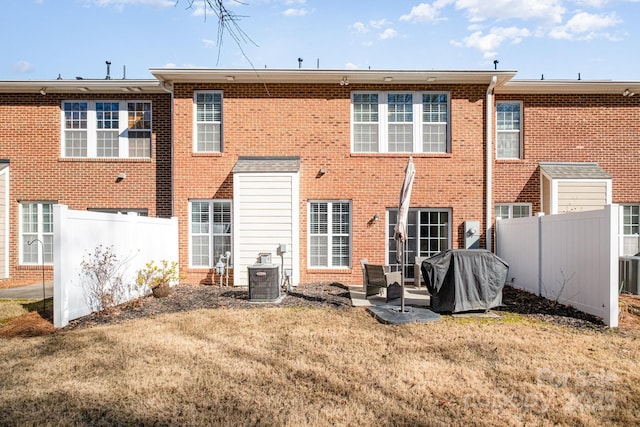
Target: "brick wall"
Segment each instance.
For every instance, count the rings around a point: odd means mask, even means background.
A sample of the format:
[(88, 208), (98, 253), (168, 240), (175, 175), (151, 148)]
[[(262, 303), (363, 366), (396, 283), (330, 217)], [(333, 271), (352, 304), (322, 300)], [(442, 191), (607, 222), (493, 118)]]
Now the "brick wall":
[[(301, 156), (300, 185), (300, 247), (301, 283), (321, 281), (337, 281), (347, 284), (361, 283), (360, 259), (365, 257), (374, 263), (383, 263), (385, 259), (385, 217), (387, 208), (396, 208), (408, 154), (351, 154), (350, 149), (350, 95), (352, 90), (389, 90), (389, 86), (320, 84), (312, 85), (278, 84), (199, 84), (175, 84), (175, 163), (174, 212), (180, 219), (180, 265), (188, 280), (194, 282), (211, 280), (210, 270), (189, 270), (189, 235), (188, 200), (196, 198), (232, 198), (232, 170), (238, 156)], [(486, 86), (482, 85), (464, 86), (394, 86), (392, 90), (449, 90), (451, 95), (451, 153), (444, 155), (413, 154), (417, 172), (411, 202), (412, 207), (450, 208), (452, 212), (452, 238), (454, 249), (464, 245), (462, 232), (463, 220), (484, 220), (484, 101)], [(309, 200), (331, 200), (344, 199), (352, 201), (352, 270), (319, 270), (307, 268), (307, 204)], [(223, 125), (224, 153), (211, 155), (193, 154), (193, 90), (223, 90)], [(373, 225), (369, 222), (376, 212), (381, 219)], [(318, 177), (320, 167), (328, 171), (324, 176)]]
[[(10, 277), (16, 280), (41, 278), (41, 266), (19, 266), (19, 230), (18, 205), (20, 201), (49, 201), (66, 204), (72, 209), (105, 208), (138, 208), (147, 209), (150, 216), (171, 216), (171, 100), (169, 94), (152, 94), (140, 93), (130, 96), (122, 94), (60, 94), (50, 93), (45, 96), (39, 94), (0, 94), (0, 158), (10, 159)], [(132, 159), (65, 159), (60, 157), (61, 121), (61, 101), (66, 100), (99, 100), (113, 100), (129, 99), (142, 100), (151, 100), (153, 113), (152, 158), (144, 160)], [(116, 182), (117, 175), (124, 171), (128, 176), (120, 182)], [(52, 279), (52, 267), (47, 267), (48, 280)]]
[(517, 96), (497, 95), (496, 100), (515, 100), (523, 102), (524, 155), (522, 160), (497, 161), (494, 170), (494, 202), (529, 202), (533, 204), (533, 212), (540, 212), (540, 181), (539, 162), (596, 162), (613, 176), (613, 203), (640, 203), (640, 185), (638, 181), (640, 160), (640, 98), (598, 94), (590, 95), (535, 95)]

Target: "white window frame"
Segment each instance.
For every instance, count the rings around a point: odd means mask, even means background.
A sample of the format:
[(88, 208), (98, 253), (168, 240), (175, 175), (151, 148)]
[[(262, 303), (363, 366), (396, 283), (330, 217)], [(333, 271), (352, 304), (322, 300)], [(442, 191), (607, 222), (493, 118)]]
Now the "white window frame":
[[(53, 208), (54, 202), (46, 201), (24, 201), (19, 203), (19, 265), (43, 265), (43, 245), (47, 245), (46, 240), (50, 240), (51, 252), (51, 257), (50, 261), (45, 260), (44, 265), (53, 265)], [(37, 218), (36, 223), (37, 227), (37, 231), (33, 232), (28, 232), (24, 230), (23, 212), (25, 205), (36, 205), (36, 212)], [(35, 235), (35, 238), (29, 239), (34, 242), (29, 246), (34, 248), (37, 252), (37, 261), (33, 262), (24, 262), (24, 246), (29, 243), (25, 240), (25, 234)], [(50, 205), (51, 225), (51, 232), (44, 232), (43, 227), (44, 223), (43, 206)], [(41, 244), (34, 240), (40, 240)]]
[[(193, 100), (193, 143), (192, 147), (193, 153), (223, 153), (223, 142), (224, 138), (223, 131), (223, 125), (224, 119), (223, 115), (224, 95), (222, 90), (198, 90), (194, 91)], [(200, 94), (216, 94), (220, 95), (220, 121), (198, 121), (197, 112), (197, 96)], [(205, 123), (219, 125), (219, 131), (220, 137), (219, 146), (219, 150), (198, 150), (198, 125)]]
[[(494, 218), (498, 218), (497, 212), (499, 207), (508, 207), (508, 217), (498, 217), (504, 219), (509, 219), (514, 218), (513, 213), (514, 207), (527, 207), (529, 211), (529, 215), (527, 216), (532, 216), (532, 203), (496, 203), (494, 207)], [(521, 216), (515, 217), (520, 218)]]
[[(451, 152), (451, 97), (449, 91), (407, 91), (399, 90), (397, 91), (352, 91), (351, 96), (351, 152), (357, 154), (380, 153), (413, 153), (436, 154), (446, 154)], [(411, 93), (413, 106), (412, 112), (413, 118), (412, 126), (413, 140), (412, 151), (408, 152), (403, 152), (389, 151), (389, 116), (388, 95), (403, 95)], [(378, 151), (355, 151), (355, 119), (354, 96), (357, 94), (374, 94), (378, 95)], [(444, 151), (423, 151), (423, 124), (432, 122), (423, 122), (423, 105), (422, 94), (437, 95), (446, 95), (447, 102), (446, 142)]]
[[(394, 256), (390, 258), (390, 244), (394, 237), (393, 229), (395, 224), (390, 223), (390, 212), (398, 212), (398, 208), (388, 208), (386, 211), (386, 217), (385, 221), (386, 229), (386, 235), (385, 256), (386, 264), (391, 266), (393, 270), (397, 271), (400, 266)], [(452, 248), (452, 208), (409, 208), (410, 212), (414, 212), (418, 221), (421, 213), (430, 213), (434, 212), (441, 213), (445, 213), (448, 215), (447, 234), (447, 250)], [(420, 257), (427, 256), (422, 254), (420, 249), (421, 237), (420, 223), (415, 224), (408, 224), (409, 228), (412, 226), (416, 226), (416, 236), (409, 236), (409, 240), (415, 240), (415, 251), (409, 250), (406, 253), (406, 257), (411, 252), (415, 252), (415, 256)], [(413, 260), (409, 258), (405, 263), (405, 272), (413, 273)], [(410, 275), (405, 278), (412, 280)]]
[[(188, 203), (188, 214), (189, 256), (189, 268), (214, 268), (219, 258), (219, 254), (213, 254), (214, 248), (213, 240), (215, 236), (229, 236), (230, 242), (229, 250), (233, 255), (233, 204), (231, 199), (191, 199)], [(192, 209), (193, 203), (208, 203), (209, 207), (209, 229), (207, 233), (193, 233), (192, 225)], [(212, 220), (213, 214), (213, 207), (214, 203), (224, 203), (229, 205), (229, 210), (230, 220), (228, 233), (215, 233)], [(196, 236), (208, 236), (208, 253), (209, 265), (199, 265), (193, 263), (193, 237)], [(229, 260), (229, 267), (232, 268), (232, 260)]]
[[(505, 160), (518, 160), (523, 158), (523, 131), (522, 133), (523, 125), (523, 105), (522, 101), (509, 101), (505, 100), (503, 101), (496, 101), (496, 120), (495, 124), (496, 130), (496, 146), (495, 151), (496, 159)], [(498, 124), (498, 106), (502, 104), (517, 104), (519, 107), (519, 128), (517, 129), (500, 130)], [(499, 156), (498, 145), (498, 134), (515, 134), (517, 133), (518, 137), (518, 156), (514, 157), (504, 156)]]
[[(633, 256), (640, 251), (640, 204), (620, 204), (620, 228), (621, 244), (620, 253), (624, 256)], [(627, 234), (625, 229), (627, 226), (636, 227), (639, 231), (636, 233)], [(634, 208), (638, 213), (631, 213), (631, 216), (627, 215), (627, 209)], [(626, 222), (627, 218), (636, 218), (635, 222), (628, 223)]]
[[(353, 261), (353, 208), (351, 200), (309, 200), (307, 206), (307, 265), (309, 269), (325, 270), (330, 269), (334, 270), (339, 269), (351, 269)], [(347, 204), (349, 207), (349, 224), (348, 235), (341, 233), (333, 234), (333, 204)], [(333, 247), (333, 237), (342, 237), (347, 236), (349, 243), (349, 262), (347, 266), (333, 265), (332, 251)], [(312, 234), (311, 230), (312, 222), (312, 204), (327, 204), (327, 233), (319, 234), (318, 233)], [(327, 265), (321, 266), (312, 264), (311, 249), (312, 251), (312, 236), (327, 236)]]
[[(119, 159), (126, 158), (147, 159), (152, 157), (153, 113), (153, 105), (151, 100), (112, 100), (108, 99), (102, 100), (72, 99), (68, 99), (61, 102), (61, 114), (60, 155), (62, 158), (79, 159)], [(118, 156), (98, 156), (98, 133), (103, 130), (97, 128), (97, 116), (96, 105), (99, 103), (118, 103), (118, 129), (113, 129), (118, 132)], [(129, 142), (128, 131), (129, 114), (128, 103), (146, 103), (150, 105), (150, 110), (151, 116), (149, 120), (151, 124), (149, 129), (131, 129), (132, 132), (149, 132), (149, 156), (139, 157), (129, 157)], [(87, 123), (85, 129), (66, 129), (65, 108), (66, 103), (87, 103)], [(67, 156), (66, 151), (66, 140), (65, 136), (67, 131), (83, 131), (86, 133), (87, 145), (87, 156)]]

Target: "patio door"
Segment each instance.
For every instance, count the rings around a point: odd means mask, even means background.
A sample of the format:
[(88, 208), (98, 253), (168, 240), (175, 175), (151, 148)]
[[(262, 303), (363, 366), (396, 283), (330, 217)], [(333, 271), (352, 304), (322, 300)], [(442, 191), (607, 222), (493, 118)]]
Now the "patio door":
[[(404, 275), (406, 280), (413, 281), (414, 277), (414, 265), (415, 257), (428, 257), (451, 248), (450, 209), (413, 208), (408, 213), (408, 237), (404, 263), (405, 267)], [(387, 214), (387, 262), (395, 272), (401, 267), (396, 258), (397, 250), (395, 240), (393, 239), (395, 226), (397, 221), (398, 209), (388, 209)]]

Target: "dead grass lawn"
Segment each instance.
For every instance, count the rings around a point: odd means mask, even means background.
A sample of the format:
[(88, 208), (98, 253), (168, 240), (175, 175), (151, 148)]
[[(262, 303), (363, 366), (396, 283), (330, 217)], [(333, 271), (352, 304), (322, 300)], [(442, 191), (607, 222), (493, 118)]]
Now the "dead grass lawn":
[(203, 310), (174, 314), (32, 338), (0, 339), (0, 425), (274, 425), (285, 426), (314, 425), (587, 425), (640, 425), (640, 379), (638, 330), (601, 332), (569, 329), (506, 314), (497, 320), (444, 318), (442, 322), (399, 326), (383, 326), (362, 309), (340, 310), (325, 308), (278, 308), (258, 310)]

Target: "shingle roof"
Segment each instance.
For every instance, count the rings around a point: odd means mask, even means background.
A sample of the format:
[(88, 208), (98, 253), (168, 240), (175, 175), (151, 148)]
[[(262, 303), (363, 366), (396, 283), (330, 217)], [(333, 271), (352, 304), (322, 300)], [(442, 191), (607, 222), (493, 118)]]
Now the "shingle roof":
[(282, 173), (293, 172), (298, 172), (300, 168), (300, 156), (240, 156), (232, 170), (232, 173), (267, 173), (278, 172)]
[(539, 163), (540, 167), (546, 175), (553, 179), (611, 179), (612, 177), (607, 171), (603, 169), (596, 163)]

